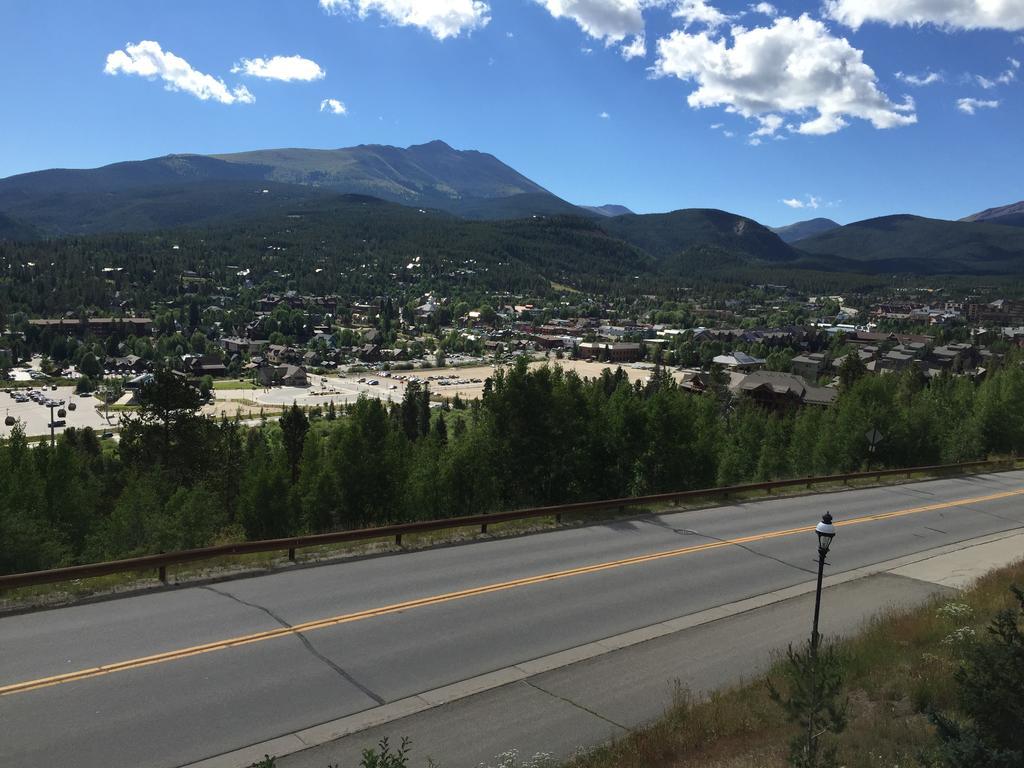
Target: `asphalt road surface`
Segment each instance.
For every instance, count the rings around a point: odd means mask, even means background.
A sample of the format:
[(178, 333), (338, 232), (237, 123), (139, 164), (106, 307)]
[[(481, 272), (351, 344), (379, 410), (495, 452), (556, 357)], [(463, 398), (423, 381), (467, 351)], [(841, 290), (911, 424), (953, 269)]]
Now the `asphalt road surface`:
[[(2, 618), (0, 626), (0, 764), (14, 766), (70, 765), (101, 768), (185, 765), (447, 685), (623, 633), (808, 582), (814, 578), (816, 555), (812, 526), (828, 508), (839, 525), (828, 572), (834, 574), (998, 532), (1024, 528), (1024, 472), (1011, 472), (735, 505), (367, 559)], [(699, 633), (691, 643), (695, 657), (722, 648), (722, 625)], [(594, 734), (579, 732), (580, 742), (614, 735), (599, 727)], [(743, 631), (757, 645), (758, 628), (749, 626)], [(459, 761), (434, 753), (447, 768)], [(827, 604), (822, 629), (829, 632)]]

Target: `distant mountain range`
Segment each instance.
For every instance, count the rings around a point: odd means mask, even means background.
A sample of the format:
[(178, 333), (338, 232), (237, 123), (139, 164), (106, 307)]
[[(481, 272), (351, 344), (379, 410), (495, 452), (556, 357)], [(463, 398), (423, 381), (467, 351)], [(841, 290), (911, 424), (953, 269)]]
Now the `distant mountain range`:
[(1016, 203), (1000, 207), (990, 208), (962, 219), (961, 221), (972, 222), (984, 222), (1014, 226), (1024, 226), (1024, 200)]
[(816, 218), (797, 222), (786, 226), (770, 228), (786, 243), (793, 243), (837, 228), (842, 226), (828, 218)]
[(799, 249), (813, 256), (811, 261), (820, 268), (852, 272), (934, 274), (1024, 274), (1024, 228), (984, 222), (950, 221), (907, 215), (893, 215), (853, 223), (798, 242)]
[(559, 228), (567, 239), (582, 242), (580, 232), (598, 233), (623, 245), (629, 264), (657, 263), (659, 270), (693, 269), (695, 264), (715, 269), (727, 264), (770, 265), (865, 274), (904, 273), (931, 274), (1024, 275), (1024, 202), (983, 211), (956, 222), (905, 215), (888, 216), (841, 226), (829, 219), (819, 218), (770, 229), (748, 218), (720, 210), (698, 209), (639, 215), (620, 205), (578, 206), (560, 198), (488, 153), (455, 149), (440, 141), (404, 148), (370, 144), (335, 150), (279, 149), (217, 155), (174, 155), (83, 170), (52, 169), (0, 179), (0, 239), (14, 240), (108, 232), (230, 226), (333, 209), (344, 210), (350, 222), (358, 210), (377, 211), (366, 233), (376, 237), (387, 216), (359, 201), (383, 200), (430, 214), (431, 227), (457, 231), (454, 221), (549, 219), (543, 235), (557, 242)]
[(625, 206), (613, 204), (606, 204), (599, 206), (579, 206), (583, 209), (602, 216), (611, 217), (634, 213), (630, 209)]
[(175, 155), (81, 170), (55, 169), (17, 175), (0, 180), (0, 211), (51, 235), (74, 234), (114, 230), (133, 230), (202, 224), (216, 218), (256, 214), (330, 194), (363, 194), (409, 206), (440, 209), (469, 218), (499, 219), (558, 214), (595, 215), (564, 201), (489, 154), (468, 150), (455, 150), (440, 140), (403, 149), (384, 145), (363, 145), (337, 150), (279, 149), (219, 155)]

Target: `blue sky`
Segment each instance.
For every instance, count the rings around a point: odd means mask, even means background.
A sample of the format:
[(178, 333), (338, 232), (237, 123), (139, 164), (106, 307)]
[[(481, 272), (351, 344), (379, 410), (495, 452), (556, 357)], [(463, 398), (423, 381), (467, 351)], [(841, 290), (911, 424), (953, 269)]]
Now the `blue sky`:
[(820, 215), (847, 222), (901, 211), (950, 219), (1024, 198), (1024, 2), (1020, 0), (837, 0), (760, 3), (693, 0), (188, 0), (42, 3), (0, 0), (0, 176), (52, 167), (87, 167), (178, 152), (210, 153), (287, 146), (331, 148), (372, 142), (404, 146), (440, 138), (453, 146), (490, 152), (555, 193), (577, 204), (622, 203), (641, 213), (691, 207), (720, 207), (774, 225)]

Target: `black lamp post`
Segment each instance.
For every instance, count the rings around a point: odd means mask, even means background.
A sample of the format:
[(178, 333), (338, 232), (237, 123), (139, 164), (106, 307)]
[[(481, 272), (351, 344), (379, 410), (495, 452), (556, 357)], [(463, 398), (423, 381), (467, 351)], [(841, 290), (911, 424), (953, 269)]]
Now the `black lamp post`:
[(819, 557), (815, 606), (811, 642), (812, 653), (816, 652), (819, 641), (819, 634), (818, 629), (824, 565), (826, 561), (826, 557), (835, 534), (835, 528), (833, 524), (833, 519), (830, 513), (826, 512), (821, 521), (817, 525), (815, 530), (818, 540), (818, 553)]

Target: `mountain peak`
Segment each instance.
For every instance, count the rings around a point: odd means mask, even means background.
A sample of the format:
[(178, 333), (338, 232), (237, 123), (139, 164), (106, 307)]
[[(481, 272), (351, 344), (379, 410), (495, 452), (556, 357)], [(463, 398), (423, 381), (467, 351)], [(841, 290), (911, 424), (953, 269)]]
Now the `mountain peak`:
[(1013, 204), (990, 208), (963, 218), (961, 221), (970, 222), (982, 222), (1018, 226), (1024, 226), (1024, 200)]
[(601, 216), (612, 217), (622, 215), (633, 214), (634, 212), (625, 206), (617, 204), (606, 204), (597, 206), (584, 205), (579, 207)]
[(439, 139), (435, 139), (423, 144), (411, 145), (407, 148), (408, 151), (425, 150), (437, 150), (449, 152), (459, 151), (456, 150), (444, 141)]
[(839, 223), (827, 218), (819, 217), (808, 220), (799, 221), (789, 225), (771, 228), (784, 242), (793, 243), (840, 227)]

